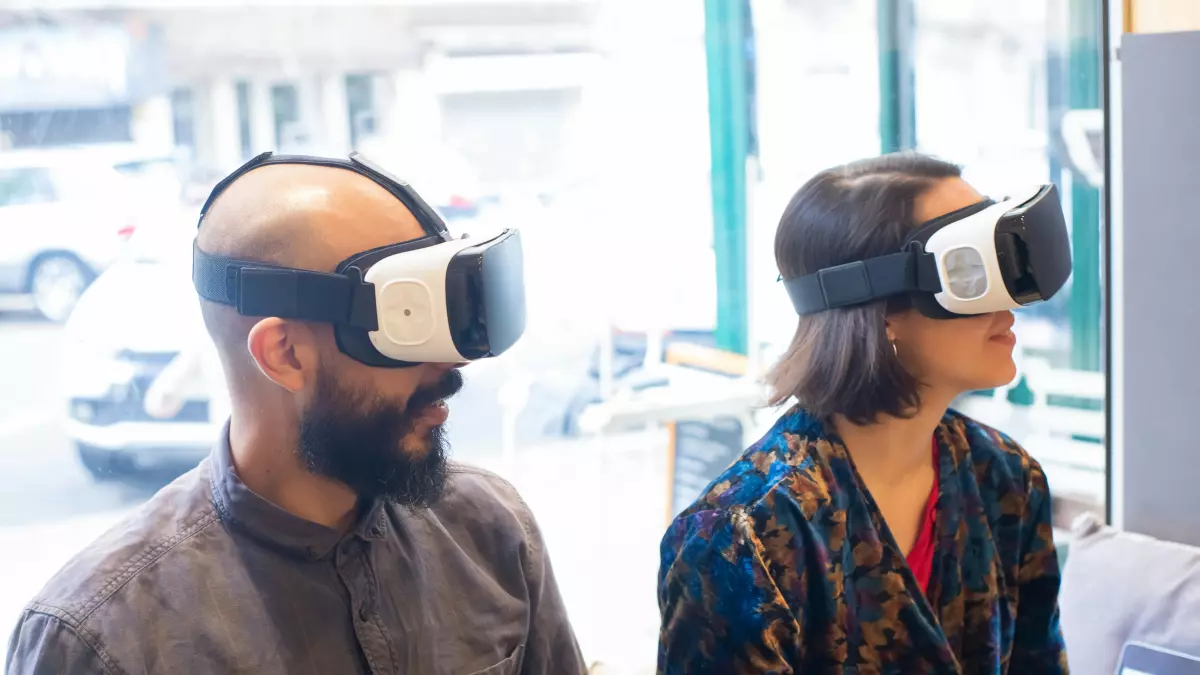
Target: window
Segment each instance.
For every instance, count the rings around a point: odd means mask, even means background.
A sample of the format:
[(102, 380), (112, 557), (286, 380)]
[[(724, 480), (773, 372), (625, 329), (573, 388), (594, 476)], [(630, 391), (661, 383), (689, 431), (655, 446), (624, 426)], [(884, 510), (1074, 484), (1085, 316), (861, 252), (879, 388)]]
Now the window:
[(254, 154), (252, 134), (252, 115), (251, 86), (249, 82), (239, 81), (236, 85), (236, 90), (239, 140), (242, 158), (247, 160)]
[(129, 142), (131, 111), (127, 105), (101, 108), (69, 108), (57, 110), (19, 111), (0, 112), (0, 133), (8, 137), (13, 148), (30, 148), (69, 145), (84, 143)]
[(271, 88), (271, 98), (274, 115), (275, 141), (275, 147), (282, 149), (294, 147), (294, 143), (298, 141), (300, 119), (299, 96), (297, 89), (294, 85), (276, 85)]
[(194, 99), (193, 90), (185, 88), (173, 90), (170, 95), (172, 116), (172, 124), (174, 143), (177, 147), (186, 148), (194, 148), (195, 144)]
[(351, 147), (357, 149), (362, 138), (372, 136), (375, 132), (374, 77), (370, 75), (354, 74), (345, 76), (345, 85), (350, 127), (350, 137)]
[[(992, 196), (1044, 181), (1060, 185), (1072, 235), (1075, 275), (1058, 298), (1019, 316), (1020, 377), (1010, 387), (963, 398), (961, 408), (1011, 434), (1045, 464), (1055, 492), (1057, 526), (1079, 511), (1103, 509), (1104, 481), (1099, 244), (1101, 190), (1068, 148), (1095, 149), (1096, 133), (1064, 141), (1061, 126), (1070, 113), (1099, 108), (1099, 0), (758, 0), (728, 53), (752, 57), (753, 65), (708, 69), (705, 2), (543, 1), (314, 3), (127, 3), (106, 12), (64, 9), (47, 16), (0, 9), (0, 26), (15, 39), (51, 20), (90, 33), (101, 24), (133, 41), (153, 36), (158, 68), (132, 68), (132, 53), (78, 43), (97, 85), (81, 92), (67, 66), (50, 73), (58, 97), (28, 110), (0, 97), (0, 156), (0, 347), (0, 549), (19, 552), (0, 564), (0, 635), (6, 637), (22, 606), (70, 556), (207, 455), (224, 422), (211, 391), (224, 380), (218, 366), (183, 386), (173, 416), (148, 413), (147, 390), (178, 355), (207, 339), (191, 287), (191, 246), (201, 203), (228, 170), (261, 150), (342, 155), (353, 147), (414, 185), (457, 233), (519, 226), (525, 247), (528, 326), (523, 340), (500, 358), (470, 364), (447, 425), (454, 459), (493, 469), (515, 484), (538, 518), (586, 659), (652, 669), (659, 622), (654, 589), (659, 542), (670, 515), (723, 466), (711, 447), (738, 450), (778, 414), (760, 410), (721, 379), (765, 362), (791, 340), (797, 317), (776, 279), (772, 238), (791, 193), (818, 170), (890, 149), (915, 148), (963, 164), (968, 179)], [(109, 180), (108, 170), (59, 178), (7, 158), (28, 149), (125, 169), (131, 180)], [(5, 207), (55, 201), (58, 187), (82, 204), (13, 229)], [(62, 248), (41, 299), (26, 291), (37, 262)], [(733, 333), (754, 349), (752, 360), (710, 351)], [(666, 389), (713, 398), (674, 413)], [(113, 204), (152, 204), (153, 216), (135, 221)], [(713, 138), (710, 127), (748, 129), (745, 139)], [(743, 167), (729, 159), (743, 143), (758, 154)], [(47, 244), (29, 234), (70, 231)], [(979, 263), (965, 254), (957, 263), (965, 275)], [(609, 403), (636, 402), (609, 419)], [(695, 454), (668, 456), (682, 442)], [(744, 232), (728, 225), (744, 215)]]
[(0, 170), (0, 206), (20, 206), (51, 202), (56, 199), (54, 185), (48, 169), (33, 168), (29, 169)]
[[(1100, 2), (1096, 0), (1023, 1), (1010, 4), (1001, 12), (987, 3), (912, 0), (911, 58), (912, 100), (900, 103), (913, 109), (914, 148), (963, 164), (966, 178), (986, 194), (999, 197), (1035, 183), (1053, 182), (1059, 187), (1071, 235), (1074, 272), (1066, 288), (1049, 303), (1017, 312), (1019, 378), (1009, 388), (966, 399), (962, 406), (1014, 436), (1044, 465), (1056, 498), (1057, 524), (1065, 528), (1080, 511), (1104, 512), (1105, 486), (1104, 416), (1105, 378), (1101, 361), (1102, 335), (1100, 252), (1102, 193), (1096, 175), (1080, 170), (1080, 159), (1067, 151), (1072, 141), (1062, 122), (1069, 114), (1100, 109)], [(1090, 162), (1103, 151), (1092, 144), (1102, 137), (1102, 126), (1081, 145)]]

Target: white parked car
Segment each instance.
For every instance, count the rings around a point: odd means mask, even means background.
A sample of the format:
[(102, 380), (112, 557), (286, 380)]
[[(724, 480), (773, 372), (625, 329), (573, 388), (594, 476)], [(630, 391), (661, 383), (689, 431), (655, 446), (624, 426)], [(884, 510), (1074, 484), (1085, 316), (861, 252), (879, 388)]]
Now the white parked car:
[(130, 243), (130, 250), (86, 290), (65, 326), (64, 385), (67, 397), (67, 429), (84, 466), (97, 478), (105, 479), (158, 471), (184, 471), (208, 454), (224, 421), (223, 405), (210, 405), (211, 392), (218, 387), (224, 392), (224, 382), (214, 368), (184, 380), (173, 394), (181, 399), (167, 417), (157, 417), (147, 411), (146, 396), (161, 373), (183, 352), (211, 346), (203, 328), (198, 302), (190, 281), (190, 246), (195, 230), (182, 223), (139, 231)]
[(4, 234), (4, 244), (0, 249), (0, 295), (28, 297), (37, 311), (51, 321), (64, 322), (87, 286), (117, 258), (139, 222), (142, 208), (129, 180), (110, 164), (84, 152), (72, 150), (0, 152), (0, 229)]

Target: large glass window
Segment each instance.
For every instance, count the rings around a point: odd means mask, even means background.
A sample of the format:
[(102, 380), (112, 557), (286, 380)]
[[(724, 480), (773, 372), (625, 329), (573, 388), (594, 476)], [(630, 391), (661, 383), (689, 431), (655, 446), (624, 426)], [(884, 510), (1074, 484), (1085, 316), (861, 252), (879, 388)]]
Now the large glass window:
[(194, 103), (194, 92), (188, 88), (180, 88), (171, 92), (169, 102), (172, 115), (172, 125), (174, 144), (182, 148), (194, 148), (195, 140)]
[(912, 109), (913, 133), (909, 146), (964, 165), (965, 177), (985, 193), (999, 198), (1031, 184), (1053, 182), (1059, 187), (1071, 234), (1074, 273), (1066, 288), (1047, 304), (1018, 312), (1018, 377), (1012, 387), (964, 399), (961, 406), (1012, 435), (1045, 465), (1056, 499), (1057, 524), (1065, 528), (1081, 510), (1103, 513), (1105, 493), (1103, 334), (1100, 288), (1101, 179), (1086, 167), (1103, 166), (1101, 126), (1093, 122), (1100, 106), (1100, 0), (1039, 0), (1004, 4), (934, 0), (912, 0), (911, 46), (901, 53), (910, 58), (907, 76), (912, 78), (912, 100), (892, 99), (893, 110)]
[(350, 127), (350, 146), (358, 149), (361, 138), (374, 134), (375, 117), (376, 113), (374, 107), (374, 89), (375, 79), (372, 75), (352, 74), (345, 77), (345, 85)]
[(271, 87), (271, 99), (274, 113), (275, 145), (279, 148), (294, 148), (297, 143), (303, 142), (303, 131), (300, 125), (301, 118), (298, 88), (294, 85), (288, 84), (282, 84)]
[(236, 85), (236, 93), (238, 124), (239, 146), (243, 159), (249, 159), (253, 154), (252, 123), (252, 112), (251, 87), (249, 82), (239, 81)]
[[(304, 8), (179, 5), (54, 13), (52, 20), (88, 36), (99, 23), (135, 42), (153, 37), (165, 71), (146, 81), (104, 45), (75, 40), (72, 54), (104, 54), (112, 71), (85, 92), (65, 82), (37, 85), (62, 100), (17, 98), (5, 77), (32, 78), (0, 70), (0, 462), (0, 550), (12, 552), (0, 565), (0, 634), (5, 638), (21, 607), (71, 555), (206, 456), (222, 424), (207, 388), (218, 372), (197, 378), (173, 416), (147, 413), (146, 390), (181, 351), (205, 338), (189, 275), (197, 212), (212, 185), (244, 158), (266, 150), (358, 149), (411, 181), (458, 232), (497, 225), (521, 227), (525, 247), (529, 324), (524, 340), (502, 358), (470, 365), (449, 422), (453, 458), (494, 469), (516, 485), (539, 518), (585, 657), (642, 670), (653, 666), (658, 620), (654, 590), (659, 540), (672, 512), (721, 467), (722, 455), (668, 451), (687, 443), (738, 449), (778, 412), (759, 410), (742, 392), (721, 399), (722, 378), (757, 369), (792, 338), (796, 316), (775, 278), (772, 237), (786, 200), (815, 171), (887, 149), (914, 148), (963, 164), (969, 180), (992, 195), (1051, 180), (1061, 188), (1072, 233), (1076, 274), (1059, 298), (1020, 317), (1020, 376), (1013, 386), (964, 398), (962, 408), (1014, 435), (1047, 465), (1061, 517), (1102, 506), (1104, 481), (1099, 263), (1100, 194), (1094, 174), (1085, 171), (1063, 126), (1099, 105), (1098, 0), (755, 0), (751, 2), (754, 159), (746, 169), (745, 232), (730, 230), (720, 209), (730, 166), (713, 164), (710, 125), (725, 125), (733, 113), (708, 95), (722, 74), (708, 67), (705, 3), (651, 0), (374, 3), (368, 7), (331, 1)], [(750, 360), (718, 351), (721, 308), (745, 302)], [(39, 13), (0, 11), (0, 47), (51, 20)], [(46, 166), (70, 166), (71, 202), (28, 181)], [(152, 164), (174, 171), (135, 172), (117, 189), (111, 169)], [(745, 257), (731, 265), (730, 242), (745, 234)], [(683, 404), (664, 398), (666, 390), (695, 394)], [(616, 418), (604, 417), (613, 401), (629, 403)], [(8, 208), (36, 196), (39, 210)]]

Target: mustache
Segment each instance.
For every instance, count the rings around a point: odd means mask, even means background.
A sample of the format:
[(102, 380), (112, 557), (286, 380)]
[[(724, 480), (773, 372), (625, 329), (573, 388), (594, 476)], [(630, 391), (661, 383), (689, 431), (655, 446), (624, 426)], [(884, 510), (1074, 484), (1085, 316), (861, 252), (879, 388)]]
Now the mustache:
[(429, 406), (438, 401), (452, 397), (460, 391), (464, 384), (464, 379), (460, 369), (456, 368), (448, 371), (434, 384), (417, 389), (410, 397), (406, 406), (406, 413), (415, 413)]

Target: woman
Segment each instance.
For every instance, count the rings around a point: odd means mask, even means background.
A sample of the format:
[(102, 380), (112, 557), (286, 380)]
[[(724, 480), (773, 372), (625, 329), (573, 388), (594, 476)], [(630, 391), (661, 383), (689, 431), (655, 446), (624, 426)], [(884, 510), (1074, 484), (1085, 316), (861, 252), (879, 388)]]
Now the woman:
[[(1000, 386), (1014, 379), (1012, 316), (1008, 311), (946, 320), (927, 318), (902, 297), (803, 316), (789, 350), (769, 375), (775, 405), (794, 398), (799, 402), (672, 524), (663, 541), (659, 596), (663, 619), (658, 669), (666, 673), (1066, 673), (1066, 659), (1058, 618), (1059, 569), (1050, 526), (1051, 499), (1041, 467), (1008, 437), (947, 408), (953, 399), (966, 391)], [(829, 267), (897, 252), (915, 226), (982, 201), (954, 164), (907, 153), (866, 160), (820, 173), (795, 193), (776, 234), (776, 260), (784, 279), (795, 279)]]

